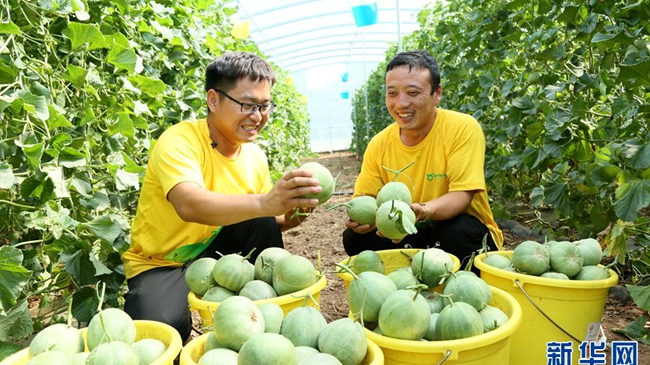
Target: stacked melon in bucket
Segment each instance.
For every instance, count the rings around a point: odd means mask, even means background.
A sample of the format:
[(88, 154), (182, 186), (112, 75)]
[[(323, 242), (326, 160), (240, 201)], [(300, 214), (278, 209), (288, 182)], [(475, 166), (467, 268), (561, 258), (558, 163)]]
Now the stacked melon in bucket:
[(599, 243), (595, 239), (587, 238), (574, 241), (550, 241), (543, 243), (532, 241), (524, 241), (511, 251), (490, 252), (479, 255), (475, 258), (475, 266), (481, 270), (481, 276), (486, 282), (507, 292), (515, 298), (522, 308), (522, 317), (525, 324), (518, 329), (513, 336), (511, 352), (511, 364), (545, 365), (547, 361), (548, 343), (572, 342), (572, 362), (577, 363), (580, 357), (579, 345), (586, 340), (594, 341), (600, 339), (599, 329), (609, 288), (618, 283), (618, 277), (614, 271), (600, 264), (602, 257), (602, 251)]
[(368, 337), (381, 348), (387, 365), (408, 364), (436, 364), (442, 362), (454, 364), (507, 364), (509, 360), (509, 337), (520, 324), (521, 316), (520, 307), (514, 299), (502, 290), (490, 286), (470, 271), (458, 271), (459, 263), (453, 256), (437, 248), (431, 248), (425, 250), (411, 249), (376, 251), (365, 251), (338, 264), (343, 271), (338, 274), (346, 285), (348, 302), (352, 316), (359, 316), (363, 321)]
[(36, 334), (30, 343), (29, 347), (13, 355), (0, 363), (4, 365), (50, 365), (55, 364), (84, 365), (172, 365), (175, 359), (181, 351), (182, 341), (180, 336), (174, 328), (161, 322), (141, 320), (132, 320), (130, 316), (121, 310), (114, 308), (109, 308), (99, 312), (90, 321), (87, 328), (79, 329), (67, 324), (60, 323), (51, 325)]
[(380, 349), (368, 339), (360, 324), (348, 318), (342, 318), (328, 323), (319, 310), (306, 304), (311, 298), (304, 298), (302, 306), (292, 309), (285, 317), (282, 309), (275, 303), (256, 304), (248, 298), (240, 296), (233, 296), (224, 300), (215, 312), (213, 328), (201, 336), (191, 341), (181, 352), (181, 365), (257, 365), (261, 364), (286, 365), (305, 365), (309, 364), (336, 365), (383, 365), (383, 356)]

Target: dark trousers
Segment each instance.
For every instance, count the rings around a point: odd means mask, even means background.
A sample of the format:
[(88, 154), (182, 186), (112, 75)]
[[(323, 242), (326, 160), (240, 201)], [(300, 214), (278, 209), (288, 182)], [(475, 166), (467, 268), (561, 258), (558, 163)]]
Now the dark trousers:
[[(148, 270), (128, 280), (128, 291), (125, 296), (125, 311), (134, 319), (154, 320), (168, 324), (178, 330), (184, 342), (189, 338), (191, 331), (191, 319), (187, 298), (189, 290), (184, 278), (186, 267), (192, 262), (188, 262), (182, 267), (169, 268), (165, 267)], [(249, 260), (252, 264), (262, 250), (269, 247), (283, 247), (282, 233), (274, 217), (266, 217), (251, 220), (224, 227), (218, 235), (198, 258), (207, 257), (219, 258), (223, 255), (234, 253), (239, 253), (243, 256), (247, 255), (252, 249), (256, 248)]]
[(477, 217), (467, 214), (461, 214), (451, 219), (443, 221), (431, 221), (419, 226), (416, 234), (406, 236), (400, 243), (396, 244), (389, 239), (377, 236), (375, 231), (364, 234), (359, 234), (350, 229), (346, 229), (343, 234), (343, 243), (346, 253), (350, 256), (354, 256), (365, 250), (374, 250), (374, 251), (403, 248), (409, 246), (413, 248), (425, 248), (436, 247), (456, 256), (461, 262), (461, 270), (468, 261), (472, 253), (482, 248), (483, 238), (487, 235), (486, 243), (490, 251), (496, 251), (497, 247), (487, 227)]

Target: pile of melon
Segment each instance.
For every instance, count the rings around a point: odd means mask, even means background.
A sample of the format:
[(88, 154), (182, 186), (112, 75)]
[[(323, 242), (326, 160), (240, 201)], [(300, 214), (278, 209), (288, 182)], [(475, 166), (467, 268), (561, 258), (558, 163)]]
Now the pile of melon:
[(603, 266), (599, 266), (603, 255), (602, 249), (598, 241), (592, 238), (573, 241), (548, 241), (543, 244), (535, 241), (524, 241), (517, 246), (512, 253), (511, 258), (497, 253), (487, 253), (483, 261), (486, 264), (501, 269), (524, 274), (563, 280), (600, 280), (609, 278), (609, 269)]
[(247, 257), (236, 254), (229, 254), (217, 259), (207, 257), (196, 260), (189, 265), (185, 273), (185, 280), (192, 293), (203, 300), (213, 302), (221, 302), (227, 298), (238, 295), (245, 297), (254, 301), (273, 298), (291, 294), (309, 287), (316, 283), (320, 275), (310, 260), (302, 256), (293, 254), (282, 248), (271, 247), (263, 250), (253, 264), (249, 262)]
[(389, 182), (380, 189), (376, 198), (369, 196), (360, 196), (353, 198), (347, 203), (335, 205), (327, 210), (334, 209), (342, 206), (346, 208), (346, 212), (351, 221), (357, 222), (361, 225), (371, 225), (376, 224), (377, 229), (383, 236), (393, 240), (398, 240), (403, 238), (407, 235), (417, 233), (415, 225), (416, 221), (416, 215), (410, 207), (413, 198), (407, 185), (401, 182)]
[(508, 316), (500, 309), (489, 305), (492, 298), (492, 290), (486, 282), (470, 271), (452, 272), (453, 262), (447, 253), (437, 248), (431, 248), (417, 252), (410, 260), (410, 265), (385, 274), (380, 256), (375, 251), (363, 251), (352, 260), (349, 268), (344, 265), (336, 264), (353, 275), (353, 280), (349, 283), (346, 294), (351, 313), (360, 317), (366, 328), (384, 336), (405, 340), (422, 341), (452, 340), (475, 336), (493, 330), (507, 322)]
[(313, 307), (304, 305), (291, 310), (285, 317), (282, 308), (276, 303), (268, 302), (257, 305), (247, 297), (233, 296), (224, 300), (215, 311), (213, 331), (209, 332), (204, 344), (203, 352), (198, 361), (198, 365), (305, 365), (309, 364), (330, 365), (357, 365), (362, 363), (367, 351), (367, 337), (360, 324), (347, 317), (327, 323), (320, 311)]
[[(47, 327), (38, 333), (30, 343), (28, 350), (29, 360), (27, 365), (48, 365), (57, 364), (82, 365), (140, 365), (151, 364), (165, 353), (167, 347), (160, 339), (146, 338), (136, 341), (136, 325), (129, 315), (121, 310), (114, 308), (109, 308), (98, 313), (91, 320), (86, 330), (86, 342), (81, 330), (65, 324), (55, 324)], [(84, 352), (87, 346), (88, 352)]]

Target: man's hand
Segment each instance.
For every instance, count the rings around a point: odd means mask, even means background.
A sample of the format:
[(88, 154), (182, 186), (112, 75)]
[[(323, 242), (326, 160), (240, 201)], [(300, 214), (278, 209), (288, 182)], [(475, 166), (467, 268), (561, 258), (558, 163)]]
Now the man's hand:
[(291, 210), (284, 214), (284, 223), (282, 226), (283, 229), (290, 229), (296, 227), (307, 219), (314, 209), (313, 207), (298, 207)]
[(360, 224), (354, 221), (350, 220), (349, 220), (344, 223), (346, 227), (351, 229), (355, 232), (359, 234), (365, 234), (370, 232), (377, 228), (375, 224), (370, 225), (368, 224)]
[(312, 178), (312, 172), (305, 170), (293, 170), (285, 175), (278, 181), (270, 191), (262, 196), (262, 211), (274, 216), (284, 215), (285, 213), (289, 212), (298, 207), (314, 208), (318, 203), (318, 199), (300, 198), (305, 195), (318, 193), (322, 190), (317, 179)]

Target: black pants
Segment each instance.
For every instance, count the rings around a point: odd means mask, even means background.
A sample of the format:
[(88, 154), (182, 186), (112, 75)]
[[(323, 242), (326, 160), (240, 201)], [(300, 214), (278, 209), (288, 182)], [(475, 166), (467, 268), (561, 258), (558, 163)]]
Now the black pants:
[(486, 243), (490, 251), (496, 251), (497, 247), (487, 227), (477, 217), (467, 214), (461, 214), (449, 220), (428, 222), (424, 225), (419, 227), (416, 234), (406, 236), (400, 243), (396, 244), (389, 239), (377, 236), (375, 231), (364, 234), (359, 234), (350, 229), (346, 229), (343, 234), (343, 243), (346, 253), (350, 256), (354, 256), (365, 250), (372, 250), (376, 251), (402, 248), (408, 246), (415, 248), (424, 248), (437, 247), (456, 256), (461, 262), (461, 270), (465, 266), (472, 253), (482, 248), (483, 237), (487, 235)]
[[(157, 268), (146, 271), (128, 280), (129, 289), (125, 297), (125, 311), (134, 319), (154, 320), (168, 324), (178, 330), (184, 342), (189, 338), (191, 331), (191, 320), (187, 298), (189, 288), (185, 282), (184, 274), (189, 262), (182, 267), (168, 268)], [(252, 249), (256, 248), (249, 260), (252, 264), (262, 250), (269, 247), (283, 247), (282, 233), (274, 217), (267, 217), (250, 220), (224, 227), (219, 234), (199, 257), (212, 257), (217, 259), (221, 257), (217, 252), (223, 255), (234, 253), (239, 253), (243, 256), (247, 255)]]

